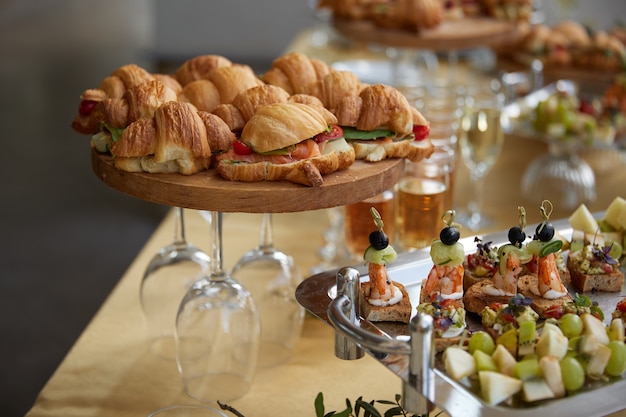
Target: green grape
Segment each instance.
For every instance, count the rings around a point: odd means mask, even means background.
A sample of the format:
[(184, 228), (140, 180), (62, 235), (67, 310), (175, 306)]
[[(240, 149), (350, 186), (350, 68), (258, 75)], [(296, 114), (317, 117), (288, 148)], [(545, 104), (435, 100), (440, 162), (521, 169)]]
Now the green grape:
[(571, 313), (566, 313), (559, 321), (559, 327), (565, 336), (570, 339), (581, 334), (583, 329), (583, 324), (582, 319), (578, 315)]
[(563, 382), (567, 391), (571, 392), (580, 389), (584, 385), (585, 379), (585, 371), (582, 365), (575, 357), (566, 355), (564, 358), (559, 361)]
[(495, 343), (493, 339), (487, 332), (483, 331), (475, 331), (471, 336), (468, 343), (468, 349), (469, 353), (473, 354), (477, 350), (482, 351), (490, 355), (495, 351)]
[(626, 343), (619, 341), (612, 341), (607, 345), (611, 350), (610, 358), (605, 368), (605, 374), (612, 376), (621, 376), (626, 370)]

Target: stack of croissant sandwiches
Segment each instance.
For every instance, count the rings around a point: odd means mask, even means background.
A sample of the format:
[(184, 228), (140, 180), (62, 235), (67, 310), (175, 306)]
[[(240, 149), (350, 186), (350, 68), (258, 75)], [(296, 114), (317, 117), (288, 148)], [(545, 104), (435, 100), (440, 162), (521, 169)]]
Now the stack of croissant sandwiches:
[(225, 180), (250, 182), (263, 181), (287, 181), (308, 186), (321, 186), (325, 175), (347, 169), (358, 159), (373, 163), (389, 158), (405, 158), (416, 161), (429, 157), (435, 149), (428, 138), (429, 124), (396, 88), (382, 84), (364, 84), (352, 72), (335, 70), (324, 62), (299, 53), (289, 53), (274, 60), (270, 69), (259, 77), (248, 65), (234, 63), (220, 55), (201, 55), (185, 61), (173, 74), (154, 74), (134, 64), (122, 66), (102, 80), (98, 88), (86, 90), (82, 93), (78, 113), (72, 124), (74, 131), (91, 136), (92, 147), (100, 153), (110, 153), (117, 169), (132, 172), (195, 174), (213, 168)]

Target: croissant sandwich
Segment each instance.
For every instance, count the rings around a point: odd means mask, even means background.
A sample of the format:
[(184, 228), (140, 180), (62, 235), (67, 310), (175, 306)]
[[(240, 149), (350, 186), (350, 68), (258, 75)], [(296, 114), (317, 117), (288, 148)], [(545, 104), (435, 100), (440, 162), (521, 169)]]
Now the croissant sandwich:
[(416, 162), (430, 156), (434, 150), (432, 143), (427, 139), (429, 132), (429, 124), (420, 112), (409, 104), (406, 98), (395, 88), (381, 84), (375, 84), (364, 88), (357, 96), (348, 96), (341, 100), (334, 112), (343, 131), (345, 139), (355, 148), (356, 158), (374, 162), (389, 158), (406, 158), (412, 161)]
[[(298, 81), (306, 84), (297, 90), (319, 98), (325, 108), (332, 112), (337, 118), (346, 140), (355, 148), (356, 158), (373, 162), (389, 158), (407, 158), (415, 162), (430, 156), (435, 149), (428, 139), (429, 127), (428, 123), (418, 110), (411, 106), (405, 96), (396, 88), (381, 84), (371, 85), (363, 84), (354, 73), (347, 71), (314, 72), (310, 67), (310, 77), (299, 76)], [(280, 68), (282, 73), (299, 74), (298, 68), (306, 67), (306, 61), (298, 54), (290, 54), (274, 62), (273, 72)], [(262, 78), (267, 81), (279, 85), (286, 83), (279, 83), (275, 76), (270, 77), (268, 72)], [(289, 84), (286, 88), (295, 89)], [(295, 67), (289, 71), (290, 64)], [(292, 80), (296, 77), (285, 77)]]
[[(181, 92), (182, 87), (174, 77), (164, 74), (153, 74), (134, 64), (128, 64), (118, 68), (110, 75), (104, 78), (97, 88), (87, 89), (81, 94), (78, 114), (72, 122), (72, 128), (76, 131), (83, 134), (93, 134), (97, 133), (105, 128), (102, 123), (108, 123), (107, 117), (111, 117), (124, 124), (115, 127), (125, 127), (127, 123), (133, 121), (147, 113), (151, 117), (157, 107), (167, 101), (176, 100), (176, 96)], [(132, 101), (130, 108), (120, 109), (120, 106), (128, 106), (128, 101)], [(129, 110), (133, 120), (127, 120)], [(121, 120), (119, 114), (120, 110), (124, 112)], [(120, 104), (119, 99), (127, 102)], [(114, 114), (110, 115), (111, 110)]]
[(123, 130), (120, 138), (112, 144), (110, 150), (114, 158), (116, 168), (129, 172), (178, 173), (191, 175), (210, 167), (212, 153), (229, 149), (235, 137), (226, 124), (218, 116), (198, 110), (191, 104), (172, 101), (163, 105), (156, 110), (154, 117), (146, 117), (136, 120)]
[(341, 129), (333, 129), (337, 121), (334, 115), (321, 106), (292, 102), (280, 102), (261, 106), (244, 126), (239, 139), (234, 142), (231, 150), (216, 157), (217, 161), (216, 171), (227, 180), (248, 182), (285, 180), (308, 186), (320, 186), (323, 182), (323, 176), (348, 167), (354, 162), (354, 150), (338, 133)]

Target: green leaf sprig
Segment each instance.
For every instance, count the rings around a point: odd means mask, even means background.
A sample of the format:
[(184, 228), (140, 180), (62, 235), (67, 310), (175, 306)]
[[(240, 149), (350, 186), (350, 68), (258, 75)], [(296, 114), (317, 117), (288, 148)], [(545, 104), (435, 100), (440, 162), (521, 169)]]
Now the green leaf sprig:
[[(412, 417), (428, 417), (428, 414), (420, 415), (409, 413), (400, 405), (402, 396), (396, 393), (395, 401), (383, 400), (372, 400), (368, 402), (359, 397), (354, 403), (354, 408), (350, 399), (346, 399), (346, 408), (341, 411), (334, 411), (326, 412), (324, 405), (323, 395), (320, 391), (315, 399), (315, 405), (316, 417), (391, 417), (395, 416)], [(387, 406), (387, 409), (383, 411), (377, 408), (377, 404)], [(440, 412), (433, 417), (439, 416), (442, 412)]]

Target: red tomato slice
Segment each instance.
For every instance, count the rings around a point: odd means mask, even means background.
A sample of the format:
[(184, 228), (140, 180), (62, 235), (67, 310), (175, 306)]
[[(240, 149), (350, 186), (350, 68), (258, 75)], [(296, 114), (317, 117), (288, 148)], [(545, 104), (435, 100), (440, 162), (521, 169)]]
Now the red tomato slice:
[(84, 115), (90, 115), (98, 103), (97, 101), (87, 100), (82, 100), (79, 105), (79, 114)]
[(420, 141), (427, 138), (429, 134), (429, 126), (423, 125), (413, 125), (413, 131), (415, 138), (416, 141)]
[(617, 303), (616, 308), (616, 310), (626, 313), (626, 298), (623, 299)]
[(244, 143), (239, 140), (235, 140), (233, 143), (233, 149), (236, 154), (241, 155), (248, 155), (252, 154), (252, 149), (249, 147)]
[(553, 318), (558, 320), (559, 319), (565, 314), (563, 307), (558, 305), (554, 305), (549, 307), (545, 310), (544, 315), (546, 318)]
[(343, 137), (343, 130), (340, 126), (336, 125), (332, 125), (329, 131), (322, 132), (314, 137), (314, 138), (317, 143), (321, 143), (330, 140), (339, 139), (337, 138)]

